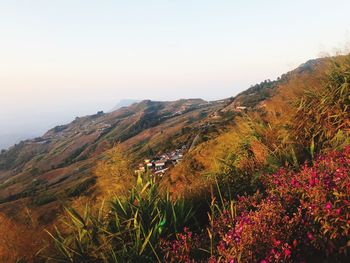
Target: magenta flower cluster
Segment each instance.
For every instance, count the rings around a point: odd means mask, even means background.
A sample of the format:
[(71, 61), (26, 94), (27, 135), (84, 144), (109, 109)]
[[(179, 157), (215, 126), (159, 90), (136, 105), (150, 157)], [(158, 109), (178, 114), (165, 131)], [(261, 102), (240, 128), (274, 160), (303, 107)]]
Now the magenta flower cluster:
[[(342, 152), (330, 152), (315, 159), (312, 165), (304, 164), (298, 173), (287, 167), (281, 169), (273, 175), (264, 176), (265, 193), (257, 193), (251, 196), (239, 197), (235, 204), (235, 215), (232, 215), (232, 209), (226, 207), (212, 219), (213, 223), (211, 238), (215, 245), (211, 249), (212, 253), (206, 260), (210, 262), (259, 262), (263, 263), (278, 262), (306, 262), (310, 260), (324, 259), (340, 261), (349, 259), (350, 247), (350, 147), (346, 147)], [(204, 249), (208, 251), (208, 236), (204, 232), (195, 236), (186, 229), (175, 241), (169, 241), (167, 255), (175, 262), (191, 262), (196, 260), (190, 257), (194, 250)]]

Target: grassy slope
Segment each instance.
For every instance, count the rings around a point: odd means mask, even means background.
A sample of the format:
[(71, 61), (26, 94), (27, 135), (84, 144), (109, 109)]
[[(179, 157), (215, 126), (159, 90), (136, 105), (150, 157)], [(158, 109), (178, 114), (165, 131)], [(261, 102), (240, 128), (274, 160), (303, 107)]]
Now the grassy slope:
[[(293, 71), (286, 74), (278, 81), (273, 83), (274, 89), (269, 91), (273, 95), (259, 102), (255, 98), (251, 99), (251, 94), (257, 91), (253, 89), (248, 90), (237, 96), (235, 100), (223, 110), (233, 109), (235, 105), (245, 106), (244, 101), (252, 106), (243, 116), (239, 116), (234, 119), (232, 128), (216, 137), (197, 146), (187, 157), (185, 161), (174, 168), (166, 179), (162, 182), (164, 187), (169, 187), (174, 194), (182, 195), (188, 193), (195, 195), (202, 193), (210, 184), (210, 175), (215, 175), (219, 170), (223, 169), (221, 160), (227, 158), (229, 153), (236, 153), (241, 156), (239, 160), (235, 160), (235, 165), (239, 167), (249, 167), (260, 171), (264, 168), (274, 168), (265, 163), (270, 157), (276, 159), (276, 167), (284, 161), (278, 159), (279, 147), (284, 144), (288, 145), (288, 132), (284, 127), (290, 124), (290, 121), (296, 109), (295, 104), (297, 99), (300, 98), (305, 91), (311, 88), (317, 92), (321, 87), (331, 64), (329, 59), (324, 59), (320, 60), (312, 60), (302, 65)], [(280, 142), (279, 146), (269, 142)], [(250, 157), (246, 155), (250, 151)], [(343, 59), (339, 56), (338, 60)], [(264, 89), (264, 85), (260, 88)]]

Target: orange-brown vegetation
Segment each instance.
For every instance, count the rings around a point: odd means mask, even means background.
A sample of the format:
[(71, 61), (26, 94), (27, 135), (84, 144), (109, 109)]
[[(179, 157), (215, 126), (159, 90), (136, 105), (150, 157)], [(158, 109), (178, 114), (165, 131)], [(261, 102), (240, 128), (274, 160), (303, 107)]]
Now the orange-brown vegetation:
[(37, 220), (30, 210), (27, 208), (22, 208), (23, 210), (21, 214), (22, 220), (16, 220), (7, 216), (6, 214), (0, 213), (0, 262), (16, 262), (20, 261), (27, 262), (38, 262), (39, 258), (38, 255), (43, 249), (48, 247), (52, 243), (45, 229), (50, 229), (50, 227), (38, 224)]
[(127, 157), (123, 155), (121, 148), (119, 144), (108, 151), (105, 156), (103, 160), (99, 161), (96, 168), (97, 184), (96, 183), (97, 191), (96, 195), (101, 199), (109, 199), (114, 196), (121, 196), (125, 194), (130, 189), (134, 182), (132, 172), (131, 174), (132, 169), (130, 161)]

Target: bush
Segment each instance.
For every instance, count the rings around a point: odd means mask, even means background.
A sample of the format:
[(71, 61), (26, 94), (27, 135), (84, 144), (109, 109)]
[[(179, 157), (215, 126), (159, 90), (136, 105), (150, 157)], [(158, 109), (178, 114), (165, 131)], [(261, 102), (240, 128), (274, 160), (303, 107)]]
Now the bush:
[[(169, 261), (188, 262), (196, 258), (190, 257), (195, 251), (206, 250), (208, 254), (206, 259), (211, 262), (303, 262), (307, 261), (320, 262), (348, 262), (350, 246), (349, 240), (350, 226), (350, 146), (341, 152), (331, 152), (316, 159), (312, 166), (304, 165), (299, 172), (294, 172), (285, 168), (270, 176), (267, 176), (265, 182), (266, 192), (265, 196), (258, 192), (252, 196), (239, 197), (234, 206), (234, 201), (225, 202), (222, 198), (219, 203), (213, 198), (209, 215), (210, 222), (207, 233), (196, 236), (189, 235), (185, 233), (168, 245), (164, 250), (172, 257)], [(177, 243), (193, 244), (192, 240), (202, 240), (199, 244), (190, 246), (186, 249), (179, 249)]]
[(55, 127), (54, 126), (53, 130), (56, 134), (57, 133), (61, 132), (65, 130), (70, 126), (66, 125), (60, 125)]
[(84, 193), (92, 186), (96, 183), (96, 177), (93, 177), (89, 178), (80, 183), (77, 184), (72, 187), (65, 190), (66, 194), (70, 197), (73, 197), (78, 196)]
[(50, 193), (43, 193), (43, 194), (36, 196), (33, 198), (32, 203), (38, 206), (44, 205), (52, 202), (57, 200), (57, 198), (54, 194)]

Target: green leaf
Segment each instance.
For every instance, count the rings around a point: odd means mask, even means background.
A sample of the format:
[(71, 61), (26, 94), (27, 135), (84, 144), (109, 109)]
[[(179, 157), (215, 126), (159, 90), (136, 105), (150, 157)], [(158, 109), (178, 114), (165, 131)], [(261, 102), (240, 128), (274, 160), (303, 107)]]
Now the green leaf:
[(310, 151), (312, 159), (314, 159), (315, 146), (314, 137), (311, 138)]
[(139, 255), (141, 255), (149, 242), (150, 239), (153, 231), (151, 229), (143, 244), (139, 253)]

